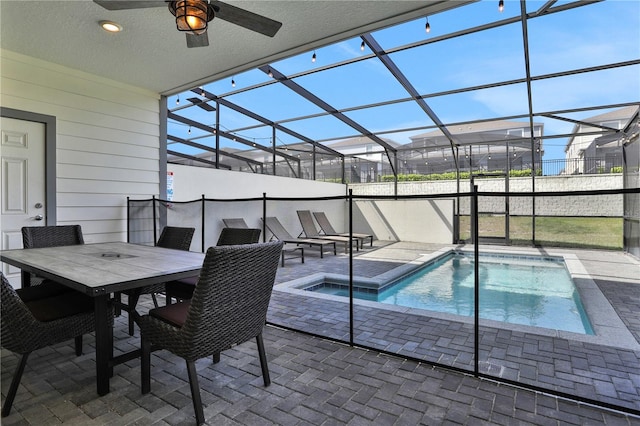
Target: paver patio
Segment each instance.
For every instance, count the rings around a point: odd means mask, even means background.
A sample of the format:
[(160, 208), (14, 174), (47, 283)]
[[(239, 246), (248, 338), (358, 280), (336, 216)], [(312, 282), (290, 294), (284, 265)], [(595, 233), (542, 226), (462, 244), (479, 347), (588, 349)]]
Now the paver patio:
[[(582, 404), (415, 361), (268, 325), (264, 334), (272, 381), (268, 388), (263, 386), (254, 343), (246, 343), (223, 353), (219, 365), (206, 358), (197, 362), (207, 423), (213, 425), (291, 425), (374, 424), (378, 425), (501, 424), (577, 424), (640, 425), (640, 417)], [(93, 334), (85, 338), (85, 355), (75, 358), (72, 341), (39, 351), (30, 357), (11, 415), (3, 419), (2, 425), (37, 425), (60, 424), (96, 425), (191, 424), (195, 423), (184, 361), (166, 352), (156, 352), (152, 357), (152, 387), (149, 395), (140, 394), (140, 362), (136, 359), (115, 368), (111, 394), (99, 398), (95, 392), (95, 359)], [(639, 377), (633, 368), (638, 366), (638, 351), (600, 348), (572, 343), (568, 346), (554, 340), (484, 328), (482, 346), (488, 361), (480, 366), (487, 372), (525, 381), (549, 377), (550, 384), (561, 389), (570, 387), (638, 408)], [(428, 328), (432, 336), (425, 340), (414, 339), (420, 332), (407, 333), (394, 314), (377, 317), (373, 311), (358, 311), (358, 340), (391, 351), (409, 351), (427, 359), (458, 366), (468, 366), (468, 324), (457, 325), (421, 316), (408, 323)], [(344, 337), (344, 304), (324, 313), (324, 318), (316, 317), (319, 306), (311, 310), (299, 300), (286, 300), (287, 294), (275, 290), (268, 321), (295, 321), (333, 337)], [(614, 271), (589, 271), (608, 298), (620, 303), (616, 309), (634, 335), (638, 337), (638, 292), (629, 290), (638, 284), (624, 276), (624, 268), (618, 263)], [(291, 259), (278, 273), (278, 282), (283, 283), (300, 274), (330, 268), (334, 272), (349, 260), (343, 255), (315, 259), (311, 254), (303, 264)], [(127, 316), (116, 318), (115, 334), (116, 350), (128, 350), (139, 347), (139, 332), (133, 338), (127, 335)], [(19, 357), (2, 349), (2, 393), (3, 399)], [(394, 262), (368, 261), (354, 263), (356, 274), (377, 274), (393, 266)], [(625, 259), (623, 254), (585, 252), (583, 258), (600, 262)], [(539, 364), (528, 362), (530, 356), (519, 348), (532, 348), (535, 340)], [(564, 351), (567, 361), (542, 362), (551, 354)], [(405, 248), (397, 252), (397, 258), (409, 258), (411, 250)], [(590, 368), (599, 367), (601, 381), (591, 377)], [(144, 298), (141, 310), (152, 307), (151, 298)], [(628, 380), (616, 373), (626, 365)], [(379, 251), (369, 250), (363, 253), (372, 259)], [(435, 337), (457, 332), (457, 338)], [(317, 320), (304, 322), (304, 315)]]

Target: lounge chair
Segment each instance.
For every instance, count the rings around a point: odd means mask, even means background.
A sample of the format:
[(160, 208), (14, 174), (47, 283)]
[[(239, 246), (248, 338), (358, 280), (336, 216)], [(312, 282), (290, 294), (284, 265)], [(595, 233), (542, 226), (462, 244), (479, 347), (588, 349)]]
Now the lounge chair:
[(347, 236), (335, 236), (321, 235), (317, 230), (314, 223), (313, 218), (310, 211), (306, 210), (298, 210), (297, 213), (304, 233), (307, 238), (313, 238), (345, 243), (345, 252), (347, 251), (350, 243), (355, 242), (357, 250), (359, 250), (360, 245), (357, 239), (352, 240)]
[[(336, 232), (324, 212), (313, 212), (313, 216), (314, 216), (322, 231), (326, 235), (345, 236), (349, 236), (349, 233), (340, 233)], [(359, 239), (361, 242), (363, 248), (364, 244), (364, 240), (368, 238), (370, 241), (370, 246), (373, 247), (373, 235), (358, 233), (352, 233), (353, 237)]]
[(277, 240), (287, 243), (299, 245), (307, 245), (311, 247), (318, 247), (320, 250), (320, 257), (323, 258), (324, 248), (328, 246), (333, 246), (333, 251), (334, 255), (337, 254), (336, 242), (334, 241), (320, 239), (302, 238), (297, 238), (288, 233), (277, 217), (268, 217), (264, 219), (264, 221), (267, 228)]
[(248, 226), (243, 218), (228, 218), (226, 219), (222, 219), (223, 223), (224, 223), (226, 228), (249, 228), (249, 226)]

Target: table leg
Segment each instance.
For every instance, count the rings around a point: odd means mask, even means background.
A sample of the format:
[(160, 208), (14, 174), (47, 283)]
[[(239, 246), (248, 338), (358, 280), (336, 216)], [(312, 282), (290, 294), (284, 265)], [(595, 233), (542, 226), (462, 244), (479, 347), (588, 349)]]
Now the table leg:
[(21, 271), (21, 287), (23, 288), (30, 287), (31, 285), (31, 273), (23, 271)]
[(109, 294), (94, 297), (95, 309), (95, 324), (96, 328), (95, 332), (96, 340), (96, 371), (97, 391), (99, 395), (106, 395), (109, 391), (109, 383), (111, 375), (111, 367), (110, 362), (113, 357), (113, 329), (109, 320)]

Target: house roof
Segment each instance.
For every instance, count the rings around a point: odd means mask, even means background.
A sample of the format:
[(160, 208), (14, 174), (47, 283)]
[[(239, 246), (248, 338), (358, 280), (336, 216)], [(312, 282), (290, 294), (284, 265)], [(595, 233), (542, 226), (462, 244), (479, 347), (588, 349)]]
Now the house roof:
[[(464, 145), (483, 143), (489, 144), (496, 143), (503, 143), (508, 140), (518, 143), (528, 145), (531, 141), (523, 139), (523, 135), (508, 135), (504, 132), (507, 130), (528, 128), (530, 123), (522, 121), (494, 120), (496, 121), (489, 121), (466, 124), (463, 126), (449, 126), (448, 128), (456, 143)], [(450, 146), (450, 143), (441, 130), (437, 129), (432, 131), (416, 135), (411, 137), (411, 142), (405, 145), (404, 148), (421, 148), (425, 147), (426, 140), (430, 141), (427, 145), (437, 147), (446, 146)], [(543, 123), (534, 122), (534, 127), (543, 127)]]
[(581, 121), (592, 123), (600, 123), (608, 121), (619, 120), (623, 120), (631, 118), (634, 113), (638, 110), (638, 106), (629, 106), (625, 107), (587, 118)]
[[(331, 148), (339, 151), (341, 149), (355, 147), (363, 147), (367, 145), (377, 145), (376, 142), (367, 137), (361, 136), (363, 137), (357, 137), (346, 139), (329, 144), (326, 145)], [(388, 138), (381, 138), (389, 145), (394, 147), (398, 147), (402, 145)]]
[[(489, 121), (466, 124), (463, 126), (451, 126), (447, 129), (454, 135), (458, 135), (488, 132), (522, 128), (529, 127), (529, 123), (522, 121), (511, 121), (500, 120), (496, 121)], [(444, 135), (440, 128), (432, 131), (416, 135), (411, 137), (411, 140), (427, 138), (432, 138)], [(534, 122), (534, 126), (541, 126), (544, 124)]]
[[(565, 146), (565, 152), (569, 150), (570, 147), (573, 143), (576, 136), (578, 136), (578, 130), (583, 126), (588, 128), (581, 123), (588, 123), (601, 124), (610, 121), (621, 120), (625, 121), (631, 119), (638, 111), (640, 107), (635, 105), (632, 105), (590, 117), (580, 120), (580, 123), (575, 124), (572, 130), (573, 136), (569, 138)], [(624, 136), (624, 134), (617, 132), (615, 133), (611, 133), (605, 134), (599, 137), (602, 143), (609, 143), (617, 140)], [(627, 123), (623, 123), (624, 126)]]

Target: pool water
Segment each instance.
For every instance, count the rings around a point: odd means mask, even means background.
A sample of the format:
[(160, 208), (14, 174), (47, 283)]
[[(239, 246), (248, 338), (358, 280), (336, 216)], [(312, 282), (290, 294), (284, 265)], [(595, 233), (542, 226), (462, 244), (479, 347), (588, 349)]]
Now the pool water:
[[(480, 318), (512, 323), (594, 335), (593, 331), (574, 284), (562, 258), (481, 255), (479, 269), (480, 292), (479, 296)], [(377, 291), (369, 289), (354, 288), (354, 297), (384, 303), (467, 316), (474, 316), (474, 264), (472, 253), (456, 252), (445, 256), (428, 266)], [(343, 296), (349, 296), (348, 287), (341, 285), (323, 285), (314, 287), (313, 291)]]

